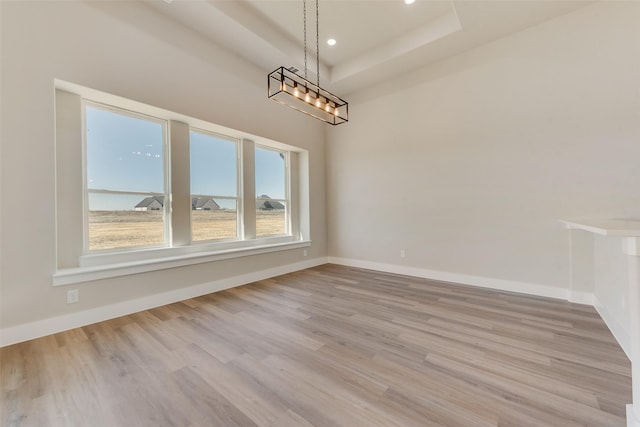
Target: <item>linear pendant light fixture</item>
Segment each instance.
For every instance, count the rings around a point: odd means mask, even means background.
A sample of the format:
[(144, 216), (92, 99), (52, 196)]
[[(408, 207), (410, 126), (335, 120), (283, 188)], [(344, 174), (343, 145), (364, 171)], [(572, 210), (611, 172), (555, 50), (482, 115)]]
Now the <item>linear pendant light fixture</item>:
[(307, 79), (307, 59), (306, 0), (303, 0), (304, 28), (304, 77), (297, 74), (298, 70), (293, 67), (289, 68), (280, 67), (267, 75), (268, 86), (268, 98), (273, 100), (332, 125), (342, 124), (348, 121), (348, 102), (320, 87), (319, 35), (319, 11), (318, 0), (315, 0), (316, 10), (316, 46), (317, 84), (313, 83)]

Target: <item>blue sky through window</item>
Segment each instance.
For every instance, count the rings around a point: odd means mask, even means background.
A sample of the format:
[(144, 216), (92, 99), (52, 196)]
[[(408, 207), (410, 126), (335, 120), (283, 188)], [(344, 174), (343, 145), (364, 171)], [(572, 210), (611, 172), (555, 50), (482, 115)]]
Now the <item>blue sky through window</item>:
[[(105, 190), (164, 193), (164, 127), (162, 123), (90, 106), (86, 107), (87, 171), (87, 187), (91, 190)], [(208, 134), (190, 131), (191, 193), (234, 197), (238, 195), (237, 172), (237, 146), (234, 141)], [(264, 195), (280, 199), (285, 198), (285, 164), (284, 155), (278, 151), (256, 147), (255, 156), (256, 165), (255, 174), (257, 196)], [(132, 210), (145, 196), (127, 195), (89, 194), (89, 210)]]
[(87, 185), (89, 189), (99, 189), (164, 193), (164, 178), (163, 127), (162, 123), (142, 119), (97, 108), (86, 107), (87, 156)]
[(256, 197), (264, 195), (277, 199), (285, 199), (286, 190), (285, 181), (285, 161), (284, 156), (281, 152), (260, 147), (256, 147), (255, 154), (255, 165)]
[(190, 150), (191, 194), (226, 196), (237, 197), (237, 142), (212, 135), (190, 131)]

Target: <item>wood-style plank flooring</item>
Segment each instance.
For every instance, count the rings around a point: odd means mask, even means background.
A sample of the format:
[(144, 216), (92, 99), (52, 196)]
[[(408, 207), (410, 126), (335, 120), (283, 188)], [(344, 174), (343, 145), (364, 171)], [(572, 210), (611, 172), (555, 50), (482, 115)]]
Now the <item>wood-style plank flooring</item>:
[(326, 265), (3, 348), (0, 352), (2, 392), (1, 426), (85, 426), (89, 427), (178, 426), (349, 426), (625, 426), (624, 405), (631, 401), (630, 363), (593, 308), (561, 301), (488, 290), (333, 265)]

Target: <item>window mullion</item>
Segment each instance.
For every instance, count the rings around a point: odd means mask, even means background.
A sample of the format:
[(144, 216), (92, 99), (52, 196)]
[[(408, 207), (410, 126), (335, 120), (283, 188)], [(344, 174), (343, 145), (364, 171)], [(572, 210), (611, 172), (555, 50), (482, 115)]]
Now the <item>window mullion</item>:
[(244, 240), (255, 239), (256, 235), (256, 211), (255, 207), (256, 203), (255, 182), (255, 144), (252, 140), (244, 139), (242, 141), (241, 169), (242, 179), (241, 209), (242, 221), (242, 237)]
[(170, 212), (172, 237), (171, 246), (186, 246), (191, 244), (191, 206), (190, 183), (190, 157), (189, 136), (190, 128), (187, 124), (177, 121), (172, 120), (169, 124), (170, 172), (170, 185), (169, 189), (171, 202), (169, 205)]

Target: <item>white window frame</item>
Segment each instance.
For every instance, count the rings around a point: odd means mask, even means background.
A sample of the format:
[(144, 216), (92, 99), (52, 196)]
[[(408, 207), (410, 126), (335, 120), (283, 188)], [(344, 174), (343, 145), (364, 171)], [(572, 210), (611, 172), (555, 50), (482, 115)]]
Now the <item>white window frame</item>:
[[(83, 232), (84, 238), (83, 251), (85, 255), (103, 253), (127, 252), (135, 250), (162, 248), (171, 246), (171, 209), (169, 209), (170, 194), (169, 169), (168, 165), (170, 160), (168, 146), (168, 130), (167, 121), (153, 116), (82, 98), (82, 121), (83, 125), (82, 132), (83, 136), (82, 153), (83, 162), (82, 166), (83, 174)], [(87, 148), (87, 120), (86, 115), (87, 107), (106, 111), (156, 123), (162, 125), (163, 185), (164, 193), (129, 191), (110, 189), (90, 189), (88, 185)], [(140, 245), (97, 250), (90, 250), (89, 225), (89, 194), (138, 195), (145, 197), (162, 196), (164, 200), (162, 211), (163, 215), (163, 232), (164, 242), (156, 245)]]
[(279, 149), (259, 144), (254, 147), (277, 152), (283, 154), (285, 167), (284, 175), (285, 185), (285, 199), (271, 198), (273, 197), (265, 198), (258, 196), (255, 199), (256, 202), (260, 200), (263, 201), (271, 201), (284, 202), (285, 210), (285, 233), (277, 235), (272, 235), (261, 237), (262, 238), (271, 238), (283, 236), (289, 236), (292, 234), (291, 213), (291, 182), (290, 153), (289, 151)]
[[(309, 195), (309, 154), (307, 150), (141, 103), (63, 81), (56, 80), (56, 243), (56, 270), (53, 276), (53, 285), (58, 286), (126, 275), (310, 246)], [(136, 117), (149, 118), (166, 123), (164, 131), (165, 201), (164, 206), (167, 247), (129, 247), (113, 250), (84, 252), (88, 245), (88, 191), (86, 178), (85, 113), (85, 103), (98, 104), (99, 108), (112, 107), (119, 113), (123, 111)], [(237, 197), (238, 221), (237, 226), (238, 240), (191, 241), (191, 205), (181, 211), (171, 206), (176, 198), (191, 198), (188, 147), (188, 134), (191, 129), (238, 141), (238, 190)], [(255, 237), (255, 145), (286, 153), (287, 235)]]
[(243, 194), (241, 184), (243, 167), (241, 154), (241, 140), (225, 135), (207, 130), (194, 127), (190, 127), (190, 132), (200, 133), (206, 135), (234, 142), (236, 146), (236, 197), (201, 194), (195, 194), (191, 193), (191, 197), (209, 197), (213, 199), (236, 200), (236, 238), (223, 239), (212, 239), (193, 241), (193, 223), (191, 223), (191, 241), (194, 245), (214, 243), (220, 243), (232, 241), (244, 240), (242, 222), (243, 216), (241, 199), (243, 199)]

